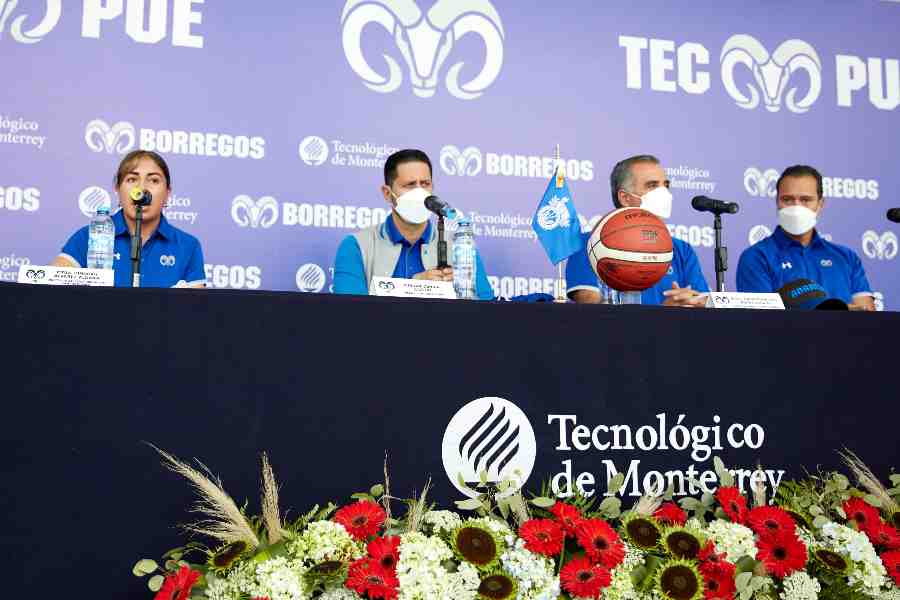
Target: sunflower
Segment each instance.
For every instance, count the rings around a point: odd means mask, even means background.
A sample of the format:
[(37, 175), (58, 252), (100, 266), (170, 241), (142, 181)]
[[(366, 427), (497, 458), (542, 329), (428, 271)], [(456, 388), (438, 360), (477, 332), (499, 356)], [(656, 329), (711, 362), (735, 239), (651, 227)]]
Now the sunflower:
[(236, 541), (222, 547), (210, 554), (207, 564), (211, 570), (217, 573), (221, 573), (226, 571), (232, 567), (247, 551), (249, 547), (246, 541)]
[(817, 561), (828, 570), (840, 574), (846, 573), (850, 565), (844, 557), (837, 553), (827, 549), (821, 548), (814, 551), (814, 556)]
[(704, 596), (704, 581), (694, 562), (678, 559), (674, 559), (662, 564), (656, 575), (656, 589), (665, 600), (698, 600)]
[(515, 578), (499, 568), (489, 572), (482, 577), (477, 596), (478, 600), (509, 600), (515, 598), (518, 592), (518, 588)]
[(342, 585), (347, 578), (348, 574), (348, 565), (340, 561), (326, 561), (315, 565), (306, 571), (303, 576), (306, 583), (309, 588), (315, 588), (318, 584), (324, 588), (328, 588)]
[(670, 554), (676, 558), (687, 559), (696, 559), (703, 548), (703, 540), (698, 532), (688, 528), (682, 527), (671, 527), (664, 530), (662, 538), (662, 543), (665, 550)]
[(632, 513), (624, 519), (623, 526), (623, 533), (628, 542), (637, 547), (644, 550), (653, 550), (657, 548), (662, 537), (662, 533), (660, 527), (655, 519), (649, 518)]
[(499, 557), (502, 552), (503, 543), (496, 534), (487, 527), (470, 521), (462, 524), (452, 532), (450, 542), (455, 554), (460, 558), (472, 564), (481, 571), (487, 571), (497, 566)]

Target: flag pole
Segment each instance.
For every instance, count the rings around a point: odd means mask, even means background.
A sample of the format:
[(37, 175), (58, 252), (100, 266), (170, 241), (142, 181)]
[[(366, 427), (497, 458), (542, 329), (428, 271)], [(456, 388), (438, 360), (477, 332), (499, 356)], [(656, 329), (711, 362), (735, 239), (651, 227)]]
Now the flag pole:
[[(565, 291), (565, 282), (563, 268), (563, 261), (560, 261), (557, 266), (558, 268), (558, 276), (555, 293), (555, 303), (563, 303), (567, 302)], [(561, 160), (560, 149), (560, 145), (556, 144), (555, 152), (556, 168), (556, 185), (557, 189), (561, 189), (564, 185), (565, 173)]]

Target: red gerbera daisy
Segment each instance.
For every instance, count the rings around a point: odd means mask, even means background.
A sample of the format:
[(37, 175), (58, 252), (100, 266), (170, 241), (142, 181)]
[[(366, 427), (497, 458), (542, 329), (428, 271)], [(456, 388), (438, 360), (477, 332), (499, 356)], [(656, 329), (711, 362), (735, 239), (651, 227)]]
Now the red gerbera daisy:
[(344, 526), (355, 539), (365, 539), (376, 534), (386, 518), (386, 514), (382, 507), (372, 501), (362, 500), (352, 504), (348, 505), (338, 510), (334, 517), (334, 521)]
[(716, 497), (726, 514), (733, 523), (745, 524), (748, 513), (746, 499), (736, 487), (720, 487), (716, 493)]
[(676, 504), (673, 502), (665, 502), (655, 511), (653, 515), (658, 521), (669, 524), (675, 524), (682, 526), (687, 522), (687, 513)]
[(609, 571), (601, 565), (592, 564), (587, 558), (579, 557), (573, 559), (560, 570), (560, 580), (562, 588), (574, 597), (591, 598), (599, 598), (602, 590), (611, 583), (611, 576)]
[(201, 573), (183, 565), (178, 572), (172, 575), (167, 576), (162, 586), (155, 596), (154, 600), (187, 600), (193, 587), (199, 579)]
[(769, 573), (778, 577), (783, 578), (792, 573), (805, 567), (808, 557), (806, 546), (794, 535), (786, 535), (779, 538), (769, 539), (761, 539), (757, 544), (758, 551), (757, 559), (763, 563)]
[(576, 528), (576, 537), (578, 542), (592, 561), (600, 563), (608, 569), (612, 569), (621, 563), (625, 555), (624, 545), (618, 535), (608, 523), (601, 519), (586, 519)]
[(381, 566), (378, 562), (370, 558), (363, 558), (352, 563), (349, 568), (346, 587), (355, 591), (361, 595), (367, 594), (370, 599), (380, 598), (386, 600), (392, 600), (397, 597), (399, 582), (394, 572)]
[(897, 529), (882, 521), (880, 521), (866, 532), (872, 544), (886, 550), (900, 550), (900, 533)]
[(892, 551), (883, 553), (880, 557), (889, 575), (898, 587), (900, 587), (900, 551)]
[(557, 556), (561, 552), (564, 540), (564, 532), (561, 523), (548, 519), (532, 519), (522, 524), (519, 530), (519, 535), (525, 542), (525, 547), (530, 551), (550, 557)]
[(843, 504), (843, 509), (847, 516), (848, 522), (855, 522), (857, 526), (858, 530), (865, 532), (880, 522), (880, 516), (878, 510), (860, 498), (851, 498)]
[(567, 537), (575, 537), (576, 528), (584, 519), (579, 510), (573, 506), (566, 503), (557, 501), (549, 510), (563, 526), (565, 533)]
[(733, 600), (734, 596), (737, 591), (734, 575), (733, 571), (726, 573), (703, 573), (705, 598), (708, 600)]
[(392, 571), (396, 569), (396, 565), (399, 560), (399, 554), (400, 536), (387, 536), (385, 537), (377, 538), (369, 542), (367, 546), (367, 550), (369, 557), (385, 568)]
[(698, 554), (697, 558), (700, 562), (699, 570), (705, 575), (716, 574), (725, 574), (729, 573), (733, 575), (735, 568), (733, 564), (727, 561), (727, 555), (724, 553), (717, 553), (714, 543), (709, 540), (704, 547)]
[(770, 539), (774, 537), (780, 537), (785, 535), (794, 536), (796, 531), (796, 525), (794, 521), (787, 512), (780, 508), (768, 506), (760, 506), (749, 511), (747, 518), (747, 522), (751, 529), (762, 539)]

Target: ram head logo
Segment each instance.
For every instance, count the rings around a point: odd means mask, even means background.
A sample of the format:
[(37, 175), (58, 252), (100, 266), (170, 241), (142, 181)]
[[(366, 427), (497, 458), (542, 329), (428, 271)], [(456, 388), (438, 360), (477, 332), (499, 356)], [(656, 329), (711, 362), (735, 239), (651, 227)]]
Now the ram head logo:
[[(21, 43), (32, 44), (41, 41), (59, 22), (62, 11), (62, 0), (47, 0), (47, 11), (42, 21), (30, 30), (24, 31), (25, 22), (28, 18), (27, 14), (18, 16), (12, 20), (10, 32), (14, 40)], [(18, 5), (19, 0), (0, 0), (0, 36), (5, 29), (7, 21)]]
[(368, 88), (379, 93), (389, 93), (398, 89), (403, 80), (401, 68), (395, 59), (385, 54), (388, 71), (387, 77), (373, 69), (363, 54), (362, 43), (363, 30), (370, 23), (379, 24), (392, 35), (409, 71), (413, 91), (418, 97), (431, 98), (436, 92), (441, 69), (459, 39), (469, 33), (478, 34), (484, 41), (486, 49), (485, 64), (479, 74), (468, 82), (460, 83), (460, 74), (465, 64), (460, 61), (449, 68), (446, 79), (447, 88), (454, 97), (466, 100), (477, 99), (498, 77), (503, 63), (505, 34), (498, 12), (488, 0), (438, 0), (424, 15), (414, 0), (347, 0), (342, 13), (343, 48), (350, 65)]
[[(822, 88), (822, 64), (814, 48), (804, 41), (795, 39), (784, 41), (771, 56), (766, 49), (757, 39), (745, 34), (731, 36), (726, 42), (721, 53), (722, 77), (725, 88), (741, 108), (752, 110), (758, 106), (761, 98), (767, 110), (771, 112), (779, 112), (783, 100), (789, 110), (796, 113), (805, 113), (818, 98)], [(749, 98), (740, 90), (735, 81), (735, 69), (738, 64), (745, 65), (752, 73), (758, 88), (748, 86)], [(797, 71), (804, 71), (808, 74), (810, 83), (809, 92), (801, 99), (797, 99), (797, 87), (787, 88)]]
[(95, 152), (124, 153), (133, 147), (135, 143), (136, 132), (134, 126), (126, 122), (118, 122), (111, 126), (101, 119), (95, 119), (87, 124), (85, 132), (85, 141), (89, 148)]
[(231, 214), (232, 218), (240, 227), (263, 228), (269, 228), (277, 221), (279, 209), (278, 203), (273, 197), (267, 196), (255, 201), (247, 195), (239, 195), (232, 201)]
[(481, 171), (483, 164), (482, 153), (477, 147), (468, 147), (462, 150), (453, 145), (449, 145), (442, 148), (440, 156), (440, 163), (445, 173), (458, 176), (475, 176)]
[(872, 259), (885, 260), (892, 260), (898, 255), (898, 237), (892, 232), (886, 232), (881, 235), (874, 231), (869, 230), (864, 233), (862, 241), (862, 245), (865, 255)]
[(754, 167), (750, 167), (745, 171), (744, 178), (744, 185), (747, 192), (755, 196), (766, 198), (766, 197), (773, 198), (776, 196), (776, 184), (779, 177), (779, 171), (772, 169), (761, 171)]

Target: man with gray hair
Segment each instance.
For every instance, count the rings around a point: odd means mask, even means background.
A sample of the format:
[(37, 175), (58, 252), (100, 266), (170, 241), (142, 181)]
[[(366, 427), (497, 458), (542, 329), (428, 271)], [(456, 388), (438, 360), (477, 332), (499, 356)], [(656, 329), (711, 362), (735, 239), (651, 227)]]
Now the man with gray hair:
[[(638, 155), (623, 160), (616, 164), (610, 176), (611, 191), (613, 203), (616, 208), (631, 207), (641, 207), (664, 220), (670, 218), (672, 207), (672, 196), (669, 187), (670, 183), (658, 159), (650, 155)], [(673, 238), (673, 259), (668, 273), (654, 286), (642, 292), (642, 304), (693, 307), (704, 307), (709, 289), (694, 249), (686, 242)], [(583, 236), (586, 248), (569, 258), (566, 269), (567, 289), (568, 296), (578, 303), (603, 303), (597, 277), (590, 265), (586, 247), (590, 234), (586, 232)]]

